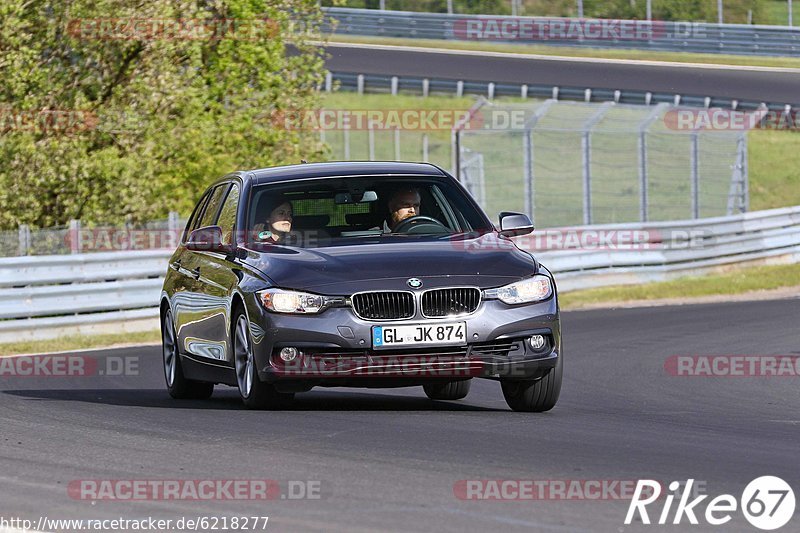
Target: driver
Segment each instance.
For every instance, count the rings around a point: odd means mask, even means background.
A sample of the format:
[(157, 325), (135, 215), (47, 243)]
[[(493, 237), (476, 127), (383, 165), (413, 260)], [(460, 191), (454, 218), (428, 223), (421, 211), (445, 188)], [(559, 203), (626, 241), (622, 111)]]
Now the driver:
[(383, 228), (383, 233), (391, 233), (402, 221), (411, 217), (419, 215), (420, 211), (421, 197), (418, 190), (413, 188), (403, 188), (394, 191), (387, 204), (389, 212), (388, 218), (384, 221)]

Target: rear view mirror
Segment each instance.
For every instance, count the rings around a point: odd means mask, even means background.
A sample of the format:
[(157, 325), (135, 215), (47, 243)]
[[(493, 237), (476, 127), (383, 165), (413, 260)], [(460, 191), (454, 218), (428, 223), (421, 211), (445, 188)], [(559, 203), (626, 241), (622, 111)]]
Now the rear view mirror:
[(508, 237), (524, 235), (531, 233), (534, 229), (533, 223), (527, 215), (521, 213), (511, 212), (501, 212), (499, 216), (500, 220), (500, 234)]
[(338, 205), (351, 204), (377, 201), (378, 197), (376, 192), (371, 190), (366, 190), (368, 191), (348, 193), (337, 193), (334, 198), (335, 204)]
[(191, 232), (186, 243), (186, 249), (194, 251), (202, 251), (222, 253), (226, 254), (231, 253), (234, 249), (233, 245), (223, 244), (223, 238), (222, 229), (218, 226), (206, 226), (195, 230)]

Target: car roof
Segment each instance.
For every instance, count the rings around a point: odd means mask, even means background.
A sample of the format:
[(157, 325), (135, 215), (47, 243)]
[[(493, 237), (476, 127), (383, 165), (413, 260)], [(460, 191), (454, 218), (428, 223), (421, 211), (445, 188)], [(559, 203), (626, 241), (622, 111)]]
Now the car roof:
[(381, 177), (411, 175), (437, 177), (444, 177), (448, 175), (437, 166), (427, 163), (376, 161), (343, 161), (341, 162), (307, 163), (259, 169), (241, 173), (253, 175), (253, 184), (259, 184), (297, 179), (302, 179), (327, 177), (364, 176)]

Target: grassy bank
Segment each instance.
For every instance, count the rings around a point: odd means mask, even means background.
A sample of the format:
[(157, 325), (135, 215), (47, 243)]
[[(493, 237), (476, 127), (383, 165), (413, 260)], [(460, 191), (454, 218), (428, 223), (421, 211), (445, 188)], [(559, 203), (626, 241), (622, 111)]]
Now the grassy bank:
[(721, 274), (683, 278), (670, 281), (631, 286), (616, 286), (570, 292), (560, 295), (561, 306), (566, 309), (577, 309), (598, 304), (605, 304), (671, 299), (688, 299), (715, 295), (726, 296), (791, 287), (800, 287), (800, 264), (782, 265), (740, 268)]
[(117, 334), (67, 336), (54, 339), (38, 341), (24, 341), (0, 344), (0, 356), (16, 354), (32, 354), (58, 352), (65, 352), (74, 350), (112, 347), (116, 346), (149, 344), (161, 341), (160, 331), (154, 330), (142, 332)]

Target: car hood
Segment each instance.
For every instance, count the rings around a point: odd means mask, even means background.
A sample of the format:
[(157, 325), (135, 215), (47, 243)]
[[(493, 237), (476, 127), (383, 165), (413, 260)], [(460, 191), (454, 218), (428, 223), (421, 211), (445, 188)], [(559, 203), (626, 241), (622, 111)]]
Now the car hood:
[(249, 251), (245, 262), (263, 273), (277, 286), (289, 289), (307, 290), (324, 294), (348, 294), (365, 290), (408, 290), (408, 278), (419, 278), (424, 288), (464, 285), (487, 288), (500, 286), (533, 275), (539, 267), (531, 255), (519, 249), (509, 240), (492, 233), (480, 236), (432, 237), (388, 236), (343, 240), (334, 245), (316, 248), (303, 248), (271, 246)]

